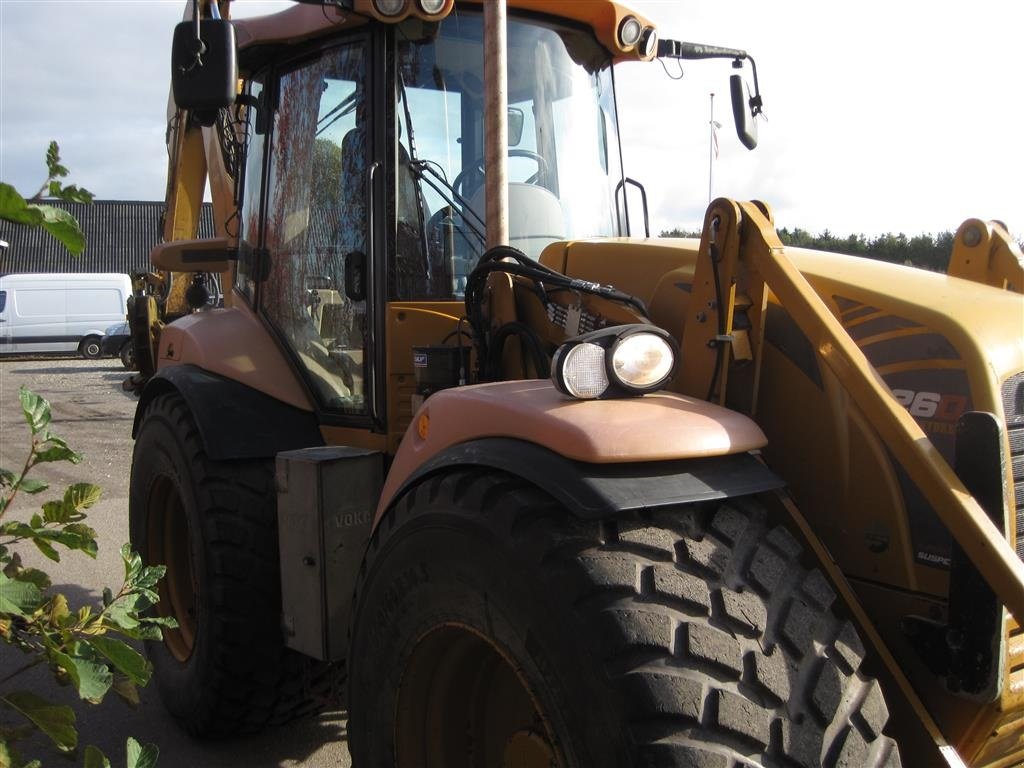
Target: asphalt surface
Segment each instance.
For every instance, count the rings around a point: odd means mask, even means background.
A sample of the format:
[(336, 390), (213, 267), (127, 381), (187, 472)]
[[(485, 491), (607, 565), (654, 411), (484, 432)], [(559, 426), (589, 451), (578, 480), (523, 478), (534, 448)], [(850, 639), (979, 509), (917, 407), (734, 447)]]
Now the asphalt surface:
[[(52, 563), (30, 550), (25, 562), (45, 569), (74, 608), (88, 603), (99, 604), (104, 585), (116, 590), (123, 578), (119, 547), (128, 540), (128, 488), (133, 442), (130, 436), (137, 398), (122, 391), (121, 383), (128, 375), (117, 358), (91, 361), (78, 358), (33, 359), (0, 357), (0, 466), (17, 472), (27, 456), (28, 434), (18, 400), (18, 387), (25, 386), (51, 401), (53, 415), (52, 430), (85, 458), (78, 466), (64, 462), (39, 466), (31, 476), (50, 482), (50, 490), (35, 497), (18, 497), (7, 518), (26, 520), (43, 501), (58, 497), (69, 483), (91, 482), (101, 486), (104, 494), (85, 521), (98, 532), (99, 554), (95, 561), (78, 552), (64, 554), (61, 563)], [(73, 689), (56, 686), (47, 670), (35, 669), (0, 684), (0, 693), (25, 689), (76, 708), (80, 748), (93, 743), (105, 752), (115, 767), (123, 766), (127, 736), (160, 747), (159, 768), (283, 768), (293, 766), (349, 768), (344, 711), (335, 711), (252, 736), (228, 740), (198, 741), (183, 733), (164, 710), (154, 685), (140, 691), (141, 704), (133, 709), (111, 693), (96, 707), (79, 701)], [(0, 643), (0, 681), (26, 663), (15, 649)], [(44, 746), (38, 755), (48, 765), (65, 763)]]

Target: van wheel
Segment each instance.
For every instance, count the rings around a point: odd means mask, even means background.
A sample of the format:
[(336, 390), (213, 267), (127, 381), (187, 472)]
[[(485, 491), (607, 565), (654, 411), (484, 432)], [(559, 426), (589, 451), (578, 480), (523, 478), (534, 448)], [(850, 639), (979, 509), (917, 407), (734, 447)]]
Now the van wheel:
[(281, 623), (281, 604), (274, 479), (271, 460), (213, 461), (206, 456), (198, 430), (185, 402), (177, 392), (156, 396), (144, 413), (134, 450), (129, 495), (130, 542), (146, 563), (167, 565), (167, 571), (159, 586), (158, 614), (176, 618), (179, 628), (165, 630), (163, 642), (147, 642), (147, 650), (164, 706), (190, 734), (202, 736), (251, 732), (321, 710), (333, 701), (338, 668), (313, 660), (285, 647)]
[(768, 528), (764, 507), (750, 499), (730, 499), (599, 521), (578, 520), (533, 486), (499, 472), (468, 470), (428, 479), (404, 496), (380, 523), (369, 548), (357, 593), (351, 658), (349, 735), (354, 765), (555, 766), (566, 768), (773, 766), (895, 768), (901, 762), (896, 743), (883, 733), (889, 714), (878, 683), (861, 671), (865, 650), (853, 626), (830, 610), (836, 596), (821, 575), (800, 565), (801, 546), (782, 528)]
[(134, 347), (131, 338), (122, 345), (119, 354), (120, 359), (124, 368), (128, 370), (135, 370), (135, 362)]
[(81, 342), (79, 348), (79, 352), (85, 359), (98, 359), (101, 354), (101, 350), (100, 337), (96, 336), (87, 336)]

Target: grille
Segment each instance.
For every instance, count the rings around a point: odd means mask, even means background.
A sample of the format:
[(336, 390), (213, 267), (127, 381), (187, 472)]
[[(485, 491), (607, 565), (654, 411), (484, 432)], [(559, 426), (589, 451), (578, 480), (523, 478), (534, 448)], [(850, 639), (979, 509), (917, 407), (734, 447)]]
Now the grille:
[(1010, 449), (1009, 460), (1012, 468), (1013, 486), (1012, 494), (1016, 511), (1016, 553), (1024, 561), (1024, 371), (1007, 380), (1002, 389), (1003, 403)]

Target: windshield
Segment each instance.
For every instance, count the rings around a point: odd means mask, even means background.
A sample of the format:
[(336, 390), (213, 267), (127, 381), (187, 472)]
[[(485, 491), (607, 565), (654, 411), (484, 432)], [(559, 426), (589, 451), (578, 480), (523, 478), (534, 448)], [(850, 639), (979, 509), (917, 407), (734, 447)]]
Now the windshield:
[[(466, 276), (484, 250), (484, 176), (482, 16), (458, 11), (433, 28), (411, 23), (399, 26), (396, 128), (398, 138), (396, 262), (391, 271), (391, 293), (394, 298), (461, 298)], [(509, 243), (537, 259), (545, 246), (557, 240), (620, 234), (614, 191), (621, 178), (611, 68), (607, 53), (588, 32), (510, 19), (507, 24), (509, 128)]]

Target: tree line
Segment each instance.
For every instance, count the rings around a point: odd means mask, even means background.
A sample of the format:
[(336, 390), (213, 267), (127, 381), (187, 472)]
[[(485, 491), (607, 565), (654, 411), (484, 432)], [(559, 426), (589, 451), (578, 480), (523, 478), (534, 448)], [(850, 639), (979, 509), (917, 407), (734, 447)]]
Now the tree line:
[[(923, 234), (911, 236), (889, 233), (872, 237), (864, 234), (851, 234), (845, 237), (836, 235), (827, 229), (816, 235), (799, 228), (782, 228), (777, 230), (780, 240), (785, 245), (873, 258), (893, 263), (909, 265), (934, 271), (945, 272), (951, 257), (955, 233), (948, 231), (935, 234)], [(677, 228), (661, 232), (661, 237), (700, 237), (700, 232)]]

